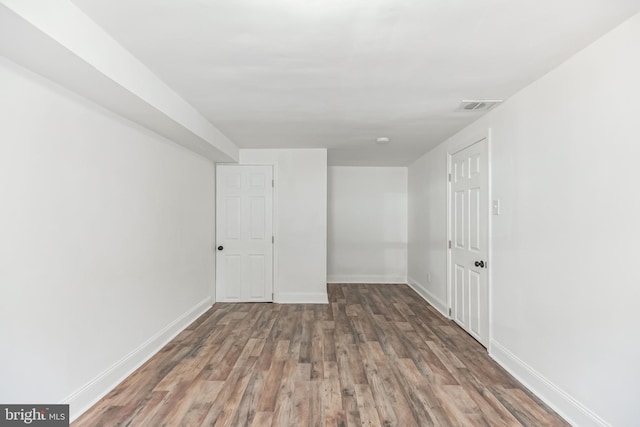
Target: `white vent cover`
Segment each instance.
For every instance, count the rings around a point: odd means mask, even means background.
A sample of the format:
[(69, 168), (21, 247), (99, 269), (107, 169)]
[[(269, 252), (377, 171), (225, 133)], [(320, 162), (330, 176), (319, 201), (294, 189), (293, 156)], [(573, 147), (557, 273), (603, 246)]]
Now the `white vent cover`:
[(463, 100), (460, 105), (456, 111), (463, 112), (484, 112), (489, 110), (503, 101), (501, 100), (490, 99), (492, 100)]

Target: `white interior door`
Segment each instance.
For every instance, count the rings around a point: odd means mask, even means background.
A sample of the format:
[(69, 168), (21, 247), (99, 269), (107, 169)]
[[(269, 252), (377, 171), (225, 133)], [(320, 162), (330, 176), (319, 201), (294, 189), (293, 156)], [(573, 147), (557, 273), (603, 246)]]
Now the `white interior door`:
[(216, 301), (225, 302), (241, 302), (256, 301), (271, 302), (273, 298), (273, 236), (272, 232), (273, 202), (273, 175), (272, 166), (216, 165)]
[(488, 211), (489, 207), (488, 196), (488, 147), (486, 138), (452, 155), (451, 168), (451, 255), (452, 313), (455, 321), (481, 343), (487, 347), (489, 335), (488, 270), (487, 260), (488, 250)]

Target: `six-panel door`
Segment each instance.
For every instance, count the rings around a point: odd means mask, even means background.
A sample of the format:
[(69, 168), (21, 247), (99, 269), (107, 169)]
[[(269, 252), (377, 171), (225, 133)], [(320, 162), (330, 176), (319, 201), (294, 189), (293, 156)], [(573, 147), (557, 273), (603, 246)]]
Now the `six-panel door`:
[(452, 245), (451, 254), (452, 308), (454, 320), (482, 344), (487, 346), (489, 322), (487, 257), (488, 253), (488, 164), (487, 141), (484, 139), (452, 155), (451, 174), (451, 229)]
[(272, 232), (273, 192), (272, 181), (273, 177), (272, 166), (217, 165), (216, 184), (216, 300), (222, 302), (273, 301), (273, 253)]

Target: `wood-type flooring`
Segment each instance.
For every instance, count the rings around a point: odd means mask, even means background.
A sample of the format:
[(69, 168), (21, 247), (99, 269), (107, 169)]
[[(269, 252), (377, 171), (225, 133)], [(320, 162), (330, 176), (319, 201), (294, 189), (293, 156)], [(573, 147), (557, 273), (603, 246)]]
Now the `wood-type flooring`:
[(329, 284), (329, 305), (248, 303), (234, 304), (217, 303), (142, 366), (73, 423), (73, 427), (96, 426), (275, 426), (474, 426), (564, 426), (568, 424), (489, 358), (485, 349), (450, 320), (445, 318), (406, 285), (348, 285)]

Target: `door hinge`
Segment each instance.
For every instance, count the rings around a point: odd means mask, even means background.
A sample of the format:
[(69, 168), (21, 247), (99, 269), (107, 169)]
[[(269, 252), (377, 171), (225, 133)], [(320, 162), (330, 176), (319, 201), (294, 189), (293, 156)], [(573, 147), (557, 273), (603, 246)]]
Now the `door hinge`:
[(448, 175), (448, 181), (451, 182), (452, 180), (452, 175), (450, 172)]
[(452, 247), (452, 243), (450, 239), (448, 242), (448, 248), (451, 249)]
[(272, 244), (274, 244), (275, 240), (274, 236), (272, 236)]
[(448, 316), (451, 317), (451, 315), (452, 311), (450, 307), (448, 309)]
[(275, 184), (274, 183), (274, 179), (272, 179), (272, 188), (274, 188)]

